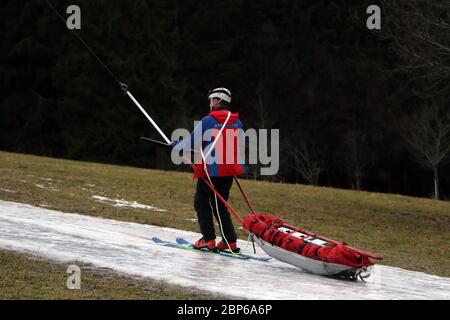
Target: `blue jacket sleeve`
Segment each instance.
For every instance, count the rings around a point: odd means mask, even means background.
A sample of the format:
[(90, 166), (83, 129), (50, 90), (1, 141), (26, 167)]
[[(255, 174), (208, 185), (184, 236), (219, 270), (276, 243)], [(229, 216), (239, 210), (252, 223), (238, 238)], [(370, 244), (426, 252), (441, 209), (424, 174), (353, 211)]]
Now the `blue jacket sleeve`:
[[(195, 127), (190, 136), (178, 142), (177, 142), (173, 145), (173, 149), (177, 150), (181, 150), (185, 148), (191, 149), (194, 150), (196, 145), (197, 146), (201, 146), (202, 145), (203, 135), (205, 131), (211, 128), (214, 122), (214, 118), (211, 116), (207, 116), (202, 119), (200, 123)], [(201, 141), (195, 141), (195, 139), (199, 139)]]

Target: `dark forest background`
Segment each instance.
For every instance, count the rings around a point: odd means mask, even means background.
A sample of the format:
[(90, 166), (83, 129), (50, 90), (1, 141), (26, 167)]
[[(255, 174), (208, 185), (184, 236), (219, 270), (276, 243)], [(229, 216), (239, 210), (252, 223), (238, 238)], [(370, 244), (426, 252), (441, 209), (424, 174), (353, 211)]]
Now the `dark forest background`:
[[(86, 1), (51, 1), (65, 18), (68, 4), (81, 6), (82, 27), (79, 34), (120, 79), (129, 85), (130, 90), (167, 134), (177, 127), (189, 128), (209, 111), (206, 91), (223, 85), (233, 92), (233, 111), (239, 111), (246, 128), (280, 128), (280, 172), (274, 177), (258, 177), (258, 168), (252, 167), (249, 178), (432, 197), (437, 189), (441, 199), (450, 199), (450, 103), (450, 1), (332, 1), (310, 0), (280, 1), (271, 0), (183, 1), (151, 0), (119, 1), (106, 0)], [(182, 170), (170, 163), (168, 154), (138, 140), (141, 135), (160, 138), (139, 111), (126, 96), (122, 95), (116, 83), (66, 27), (44, 1), (3, 1), (0, 5), (0, 91), (0, 149), (10, 151), (56, 157), (174, 170)], [(366, 7), (375, 3), (382, 8), (381, 30), (368, 30)]]

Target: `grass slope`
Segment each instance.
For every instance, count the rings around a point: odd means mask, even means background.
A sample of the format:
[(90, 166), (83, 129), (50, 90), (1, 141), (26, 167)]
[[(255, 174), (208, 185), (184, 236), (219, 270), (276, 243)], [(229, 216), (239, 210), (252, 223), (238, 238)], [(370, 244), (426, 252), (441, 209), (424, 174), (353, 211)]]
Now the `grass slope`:
[(145, 299), (175, 299), (179, 300), (196, 299), (216, 299), (220, 297), (210, 294), (168, 285), (163, 283), (141, 278), (132, 278), (117, 273), (109, 269), (95, 267), (77, 262), (73, 262), (81, 268), (80, 281), (80, 290), (71, 290), (67, 288), (67, 281), (70, 274), (65, 273), (69, 264), (64, 265), (9, 251), (0, 250), (0, 299), (119, 299), (123, 300), (128, 299), (140, 300)]
[[(276, 215), (292, 224), (364, 249), (374, 251), (384, 256), (384, 264), (450, 277), (450, 202), (393, 195), (297, 185), (251, 181), (247, 180), (243, 183), (257, 210)], [(191, 174), (56, 159), (26, 155), (0, 152), (0, 199), (20, 202), (68, 212), (73, 212), (127, 221), (198, 231), (193, 202), (195, 183)], [(121, 207), (115, 207), (110, 204), (98, 202), (93, 196), (101, 196), (113, 199), (124, 199), (163, 208), (167, 212)], [(231, 202), (244, 217), (248, 212), (235, 187), (231, 194)], [(239, 230), (240, 237), (246, 238), (243, 231)]]

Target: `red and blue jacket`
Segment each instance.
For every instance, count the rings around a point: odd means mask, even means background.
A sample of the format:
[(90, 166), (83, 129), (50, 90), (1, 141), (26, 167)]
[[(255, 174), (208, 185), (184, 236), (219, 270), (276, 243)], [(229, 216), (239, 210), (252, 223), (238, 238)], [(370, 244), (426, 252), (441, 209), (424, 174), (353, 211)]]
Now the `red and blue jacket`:
[[(239, 118), (239, 113), (231, 113), (227, 123), (211, 153), (208, 146), (213, 143), (223, 125), (227, 118), (229, 110), (221, 110), (214, 110), (204, 117), (191, 134), (190, 139), (185, 139), (175, 144), (173, 148), (179, 151), (188, 145), (195, 150), (195, 146), (199, 146), (201, 144), (195, 141), (195, 137), (202, 139), (202, 149), (205, 156), (207, 156), (207, 168), (209, 175), (213, 177), (228, 176), (235, 176), (243, 174), (248, 170), (242, 160), (245, 155), (238, 152), (240, 147), (243, 142), (243, 125)], [(202, 178), (206, 176), (204, 169), (204, 162), (202, 158), (200, 163), (195, 163), (194, 178)], [(239, 128), (242, 131), (238, 132)]]

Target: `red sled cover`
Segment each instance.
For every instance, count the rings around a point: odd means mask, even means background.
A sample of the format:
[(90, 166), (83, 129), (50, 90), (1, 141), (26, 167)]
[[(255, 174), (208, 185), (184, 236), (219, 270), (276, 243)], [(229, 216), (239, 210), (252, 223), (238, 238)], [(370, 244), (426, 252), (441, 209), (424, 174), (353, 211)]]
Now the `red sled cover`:
[(263, 214), (251, 214), (244, 222), (243, 227), (248, 231), (258, 236), (267, 242), (287, 250), (314, 260), (324, 261), (356, 268), (364, 267), (373, 265), (375, 260), (381, 260), (382, 258), (375, 254), (351, 247), (344, 243), (335, 241), (289, 225), (282, 220), (276, 217)]

